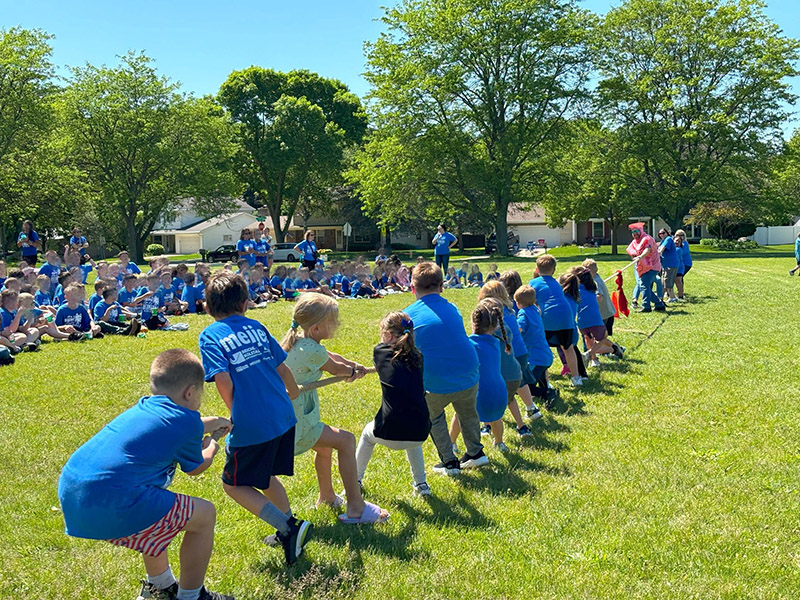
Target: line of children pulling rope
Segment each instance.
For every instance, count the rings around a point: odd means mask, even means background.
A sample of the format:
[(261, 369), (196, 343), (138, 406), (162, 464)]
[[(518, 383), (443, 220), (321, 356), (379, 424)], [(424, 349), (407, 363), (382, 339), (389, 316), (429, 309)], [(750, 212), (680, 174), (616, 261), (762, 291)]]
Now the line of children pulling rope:
[[(369, 372), (365, 366), (326, 349), (322, 342), (335, 336), (339, 325), (338, 302), (325, 294), (305, 294), (295, 303), (292, 324), (279, 344), (263, 324), (246, 316), (251, 294), (243, 277), (223, 269), (205, 285), (206, 309), (215, 320), (199, 336), (200, 359), (186, 350), (168, 350), (155, 357), (150, 370), (150, 394), (116, 418), (72, 455), (61, 472), (58, 493), (68, 534), (130, 548), (142, 554), (146, 573), (139, 598), (219, 599), (233, 598), (205, 589), (204, 581), (213, 543), (215, 509), (209, 501), (167, 491), (177, 467), (192, 476), (207, 470), (219, 449), (217, 440), (228, 434), (222, 480), (224, 491), (237, 503), (276, 531), (264, 538), (265, 544), (282, 547), (287, 565), (296, 562), (310, 540), (313, 524), (295, 515), (281, 478), (293, 476), (295, 459), (313, 449), (319, 489), (317, 504), (339, 509), (342, 524), (377, 524), (389, 519), (388, 511), (364, 499), (366, 471), (376, 445), (407, 452), (414, 495), (430, 496), (421, 446), (430, 435), (440, 459), (432, 471), (451, 476), (489, 463), (481, 441), (481, 422), (486, 424), (498, 451), (505, 451), (502, 417), (508, 408), (522, 436), (531, 434), (520, 415), (515, 395), (520, 394), (530, 420), (542, 416), (532, 397), (549, 405), (558, 395), (546, 376), (554, 357), (549, 347), (558, 346), (574, 374), (582, 357), (574, 347), (579, 326), (597, 353), (606, 347), (595, 321), (600, 316), (586, 270), (569, 270), (560, 283), (553, 279), (555, 260), (547, 255), (536, 262), (540, 276), (524, 287), (512, 270), (485, 284), (471, 316), (472, 334), (467, 336), (459, 309), (441, 295), (445, 279), (436, 264), (422, 261), (415, 267), (410, 285), (417, 300), (403, 311), (391, 312), (381, 321), (372, 359), (382, 388), (382, 402), (373, 420), (365, 426), (357, 443), (354, 434), (321, 421), (318, 390), (313, 385), (325, 372), (352, 383)], [(199, 416), (204, 382), (214, 382), (231, 418)], [(166, 548), (182, 532), (180, 581), (171, 573)], [(332, 480), (333, 451), (344, 486), (344, 496), (335, 493)], [(451, 404), (456, 414), (448, 431), (444, 408)], [(585, 328), (579, 320), (583, 302), (590, 305)], [(466, 449), (460, 457), (455, 440), (460, 433)]]

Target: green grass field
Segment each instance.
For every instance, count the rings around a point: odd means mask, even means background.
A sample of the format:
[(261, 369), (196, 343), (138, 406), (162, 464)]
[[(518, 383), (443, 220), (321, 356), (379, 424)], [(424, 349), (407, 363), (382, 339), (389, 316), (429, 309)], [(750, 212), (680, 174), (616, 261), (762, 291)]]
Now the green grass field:
[[(296, 459), (296, 476), (285, 482), (296, 513), (315, 522), (315, 535), (300, 563), (286, 571), (282, 553), (259, 543), (269, 529), (226, 497), (220, 485), (221, 454), (209, 471), (195, 480), (178, 474), (173, 490), (212, 499), (218, 510), (215, 548), (208, 574), (208, 587), (245, 599), (350, 598), (468, 599), (491, 598), (795, 598), (800, 587), (798, 533), (798, 281), (785, 274), (795, 261), (785, 250), (764, 250), (737, 256), (698, 249), (686, 287), (690, 300), (665, 314), (634, 315), (617, 323), (615, 338), (629, 349), (626, 362), (605, 362), (581, 391), (573, 391), (553, 366), (555, 385), (562, 389), (562, 401), (533, 426), (534, 435), (523, 440), (508, 432), (508, 455), (488, 450), (492, 466), (451, 479), (430, 473), (436, 454), (430, 441), (424, 445), (434, 497), (428, 502), (412, 497), (405, 454), (378, 447), (364, 481), (367, 497), (391, 511), (391, 521), (375, 528), (340, 526), (331, 510), (315, 511), (316, 486), (311, 453)], [(134, 598), (144, 569), (136, 554), (99, 542), (67, 538), (57, 506), (56, 483), (62, 465), (80, 444), (147, 391), (148, 366), (157, 353), (172, 346), (197, 350), (197, 337), (210, 318), (190, 315), (186, 333), (151, 333), (146, 340), (123, 338), (45, 345), (38, 354), (20, 356), (15, 366), (0, 369), (2, 432), (0, 455), (4, 484), (0, 491), (0, 598)], [(340, 302), (342, 327), (327, 348), (368, 364), (381, 316), (412, 302), (410, 294), (378, 300)], [(328, 387), (320, 394), (324, 420), (358, 434), (379, 407), (379, 387), (370, 376), (355, 383)], [(284, 302), (250, 313), (280, 339), (290, 322), (292, 305)], [(477, 290), (452, 290), (445, 295), (459, 306), (466, 320), (476, 300)], [(202, 414), (224, 414), (225, 409), (212, 386), (208, 386)], [(597, 257), (606, 276), (626, 261), (604, 254)], [(533, 269), (532, 261), (513, 260), (500, 265), (518, 269), (527, 281)], [(560, 268), (584, 258), (569, 255)], [(177, 543), (170, 554), (177, 571)]]

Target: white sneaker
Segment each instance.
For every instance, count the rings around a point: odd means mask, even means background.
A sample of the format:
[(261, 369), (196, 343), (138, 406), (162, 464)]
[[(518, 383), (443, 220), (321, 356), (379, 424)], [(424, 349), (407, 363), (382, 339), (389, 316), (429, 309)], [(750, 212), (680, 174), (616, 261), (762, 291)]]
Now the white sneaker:
[(572, 376), (571, 379), (571, 384), (575, 387), (582, 386), (583, 384), (583, 379), (579, 376)]
[(598, 368), (600, 367), (600, 363), (598, 359), (596, 358), (591, 360), (590, 359), (589, 365), (594, 368)]
[(509, 449), (505, 443), (501, 441), (502, 442), (495, 443), (494, 446), (495, 449), (502, 453), (505, 453), (509, 451)]
[(467, 469), (480, 467), (489, 464), (489, 460), (482, 450), (481, 450), (479, 454), (473, 457), (465, 454), (460, 461), (461, 469)]
[(590, 351), (587, 351), (582, 353), (582, 358), (583, 356), (584, 363), (588, 363), (590, 361), (591, 355)]
[(429, 486), (425, 481), (420, 483), (413, 483), (412, 485), (415, 495), (422, 496), (431, 496), (431, 490)]

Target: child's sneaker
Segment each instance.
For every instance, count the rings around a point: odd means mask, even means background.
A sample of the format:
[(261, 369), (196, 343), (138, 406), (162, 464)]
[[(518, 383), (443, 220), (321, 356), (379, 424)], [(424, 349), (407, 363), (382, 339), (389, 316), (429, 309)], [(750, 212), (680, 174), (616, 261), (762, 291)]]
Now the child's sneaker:
[(572, 386), (576, 387), (584, 385), (583, 384), (583, 380), (584, 379), (579, 376), (572, 376), (571, 378), (571, 382)]
[(459, 461), (456, 457), (456, 459), (449, 461), (446, 463), (440, 462), (433, 466), (433, 471), (436, 473), (442, 474), (450, 476), (454, 476), (460, 474), (461, 470), (461, 466)]
[(541, 419), (542, 415), (539, 408), (536, 404), (532, 404), (532, 405), (526, 408), (526, 415), (530, 420), (534, 420)]
[(313, 526), (310, 522), (297, 519), (293, 517), (289, 519), (289, 531), (286, 535), (279, 533), (277, 536), (283, 548), (287, 564), (290, 565), (294, 564), (302, 553), (311, 533)]
[(173, 583), (170, 587), (163, 589), (156, 588), (154, 585), (143, 579), (142, 583), (142, 587), (136, 600), (173, 600), (177, 598), (178, 587), (178, 583)]
[(0, 347), (0, 365), (10, 365), (14, 363), (16, 359), (12, 355), (10, 350), (5, 347)]
[(224, 595), (220, 593), (207, 590), (204, 585), (200, 593), (198, 600), (236, 600), (233, 596)]
[(582, 356), (584, 363), (588, 363), (590, 361), (591, 357), (591, 352), (587, 350), (588, 351), (583, 352), (582, 355)]
[(624, 357), (625, 348), (616, 343), (612, 343), (613, 352), (614, 356), (615, 356), (620, 359), (623, 359)]
[(528, 425), (524, 425), (521, 427), (517, 428), (517, 432), (520, 437), (524, 437), (532, 435), (532, 431)]
[(505, 443), (501, 441), (494, 444), (494, 448), (498, 451), (502, 453), (505, 453), (509, 451), (509, 449)]
[(595, 358), (589, 362), (589, 366), (595, 368), (599, 368), (600, 366), (600, 364), (599, 359)]
[(547, 409), (551, 410), (556, 400), (560, 398), (560, 391), (554, 388), (548, 388), (544, 404)]
[(568, 375), (569, 373), (569, 368), (565, 365), (563, 365), (561, 371), (561, 376)]
[[(491, 426), (487, 424), (484, 424), (481, 428), (481, 435), (483, 436), (487, 436), (491, 435)], [(456, 455), (459, 453), (455, 451)]]
[(429, 486), (425, 481), (420, 483), (415, 483), (411, 485), (414, 491), (415, 495), (420, 496), (431, 496), (431, 490)]
[(472, 456), (465, 452), (460, 461), (461, 468), (464, 469), (475, 468), (489, 464), (489, 460), (482, 449), (477, 455)]

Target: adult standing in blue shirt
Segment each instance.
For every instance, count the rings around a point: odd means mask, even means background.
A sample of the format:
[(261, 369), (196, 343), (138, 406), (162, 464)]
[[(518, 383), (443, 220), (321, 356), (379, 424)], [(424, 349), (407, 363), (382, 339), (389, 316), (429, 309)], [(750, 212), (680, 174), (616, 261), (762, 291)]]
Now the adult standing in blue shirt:
[(256, 262), (256, 246), (255, 242), (252, 238), (252, 231), (248, 228), (241, 229), (240, 239), (237, 243), (237, 250), (239, 257), (247, 260), (250, 267), (254, 266)]
[[(417, 301), (403, 311), (412, 319), (416, 347), (422, 352), (424, 361), (423, 378), (431, 421), (431, 436), (442, 461), (433, 468), (436, 473), (451, 475), (460, 473), (461, 468), (472, 468), (488, 464), (480, 439), (480, 423), (476, 407), (479, 376), (479, 365), (477, 352), (467, 337), (462, 317), (457, 308), (441, 296), (443, 281), (442, 269), (430, 262), (422, 262), (415, 267), (412, 279), (412, 289)], [(451, 403), (458, 417), (467, 451), (460, 460), (454, 455), (444, 410)]]
[(302, 267), (307, 267), (309, 271), (314, 269), (316, 265), (316, 261), (319, 254), (317, 248), (315, 241), (315, 233), (310, 230), (306, 230), (304, 237), (305, 237), (304, 241), (297, 244), (294, 248), (300, 252), (302, 252)]
[(269, 254), (271, 253), (271, 248), (268, 242), (263, 238), (261, 229), (257, 228), (253, 230), (253, 241), (255, 249), (255, 261), (262, 264), (266, 267), (268, 267)]
[(456, 237), (447, 231), (444, 224), (438, 224), (437, 233), (433, 238), (432, 243), (435, 248), (434, 252), (436, 265), (440, 267), (445, 274), (449, 265), (450, 250), (457, 241)]
[(662, 228), (658, 233), (660, 241), (659, 248), (659, 252), (661, 256), (662, 278), (663, 285), (669, 298), (668, 303), (678, 302), (674, 292), (675, 279), (681, 262), (673, 237), (667, 230)]
[(81, 231), (79, 227), (75, 227), (72, 231), (72, 235), (69, 240), (69, 246), (71, 250), (79, 253), (81, 257), (85, 256), (88, 248), (88, 243), (85, 237), (81, 235)]
[[(684, 277), (690, 271), (693, 263), (688, 241), (686, 239), (686, 234), (684, 230), (680, 229), (675, 232), (674, 239), (681, 258), (682, 266), (682, 273), (680, 270), (676, 280), (677, 296), (679, 300), (684, 300)], [(800, 234), (798, 234), (798, 239), (795, 244), (795, 256), (800, 267)]]
[(21, 259), (26, 262), (32, 267), (36, 267), (38, 252), (41, 246), (40, 238), (35, 230), (31, 220), (25, 220), (22, 225), (22, 229), (18, 237), (17, 246), (21, 251)]

